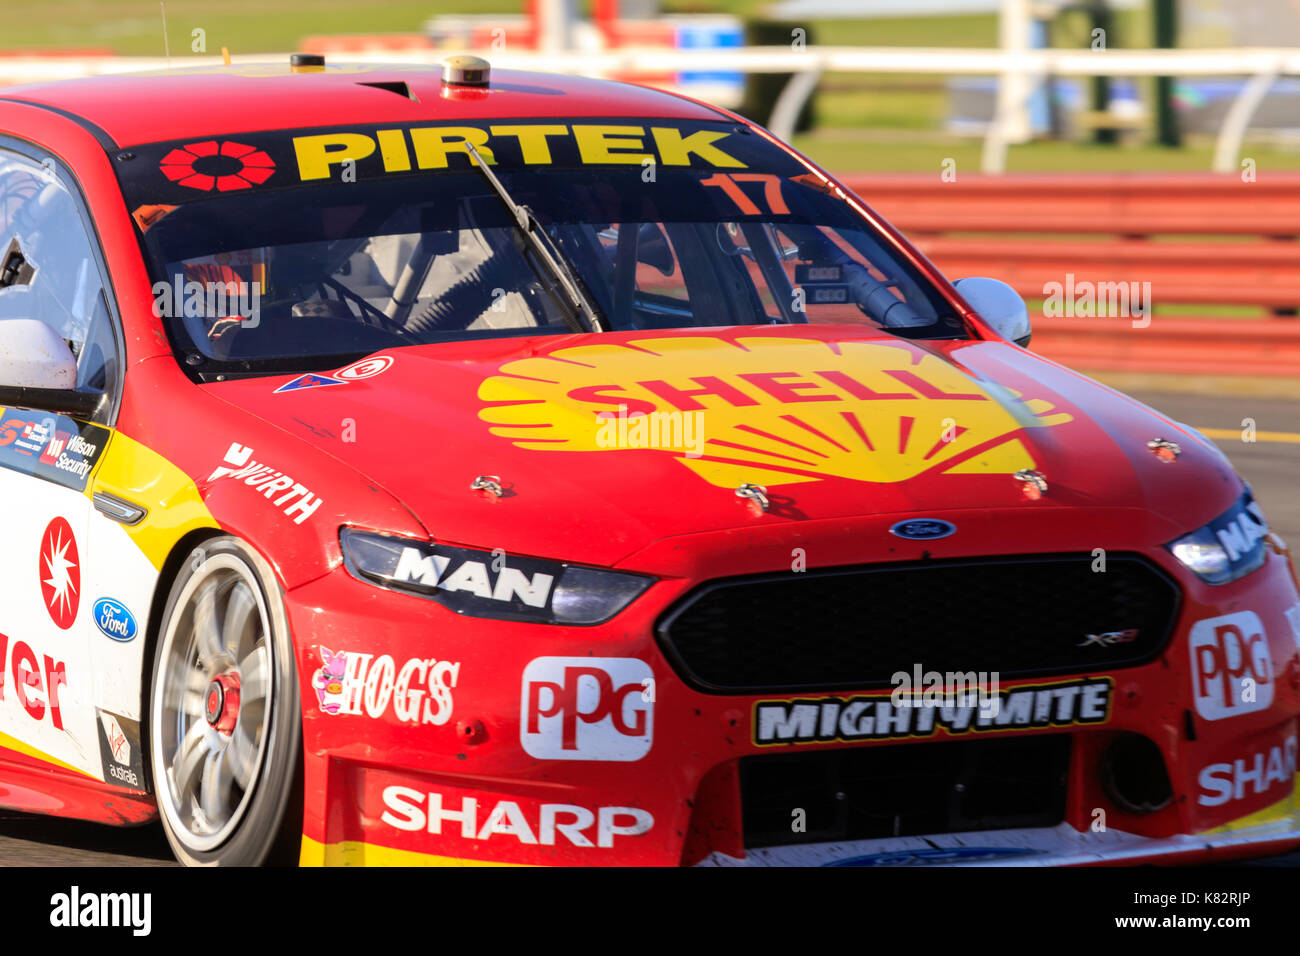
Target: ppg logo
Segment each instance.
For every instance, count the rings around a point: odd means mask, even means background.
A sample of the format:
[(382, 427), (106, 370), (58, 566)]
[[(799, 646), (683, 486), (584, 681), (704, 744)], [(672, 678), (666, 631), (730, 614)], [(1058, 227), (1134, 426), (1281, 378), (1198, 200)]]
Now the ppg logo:
[(650, 666), (640, 660), (581, 657), (546, 657), (533, 660), (524, 670), (522, 682), (520, 738), (524, 751), (535, 758), (566, 760), (637, 761), (650, 751), (653, 733), (654, 685)]
[(1268, 642), (1260, 618), (1252, 611), (1242, 611), (1220, 617), (1199, 621), (1192, 627), (1189, 638), (1194, 696), (1198, 715), (1212, 721), (1268, 708), (1274, 697), (1273, 668)]

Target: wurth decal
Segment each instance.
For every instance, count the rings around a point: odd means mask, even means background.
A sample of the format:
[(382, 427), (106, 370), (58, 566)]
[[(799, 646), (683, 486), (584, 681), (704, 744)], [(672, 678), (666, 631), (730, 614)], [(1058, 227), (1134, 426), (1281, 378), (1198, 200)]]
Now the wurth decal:
[(303, 485), (281, 472), (252, 459), (253, 449), (233, 442), (224, 456), (223, 464), (217, 467), (208, 478), (209, 482), (225, 479), (241, 480), (247, 485), (259, 491), (299, 525), (316, 511), (322, 500), (314, 495)]

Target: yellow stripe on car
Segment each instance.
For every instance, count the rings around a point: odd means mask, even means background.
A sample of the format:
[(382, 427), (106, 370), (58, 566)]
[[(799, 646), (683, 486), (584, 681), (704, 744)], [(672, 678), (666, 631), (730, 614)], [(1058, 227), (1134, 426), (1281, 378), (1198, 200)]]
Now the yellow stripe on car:
[(1268, 824), (1284, 821), (1293, 816), (1300, 820), (1300, 774), (1296, 774), (1292, 793), (1272, 805), (1212, 829), (1201, 831), (1199, 835), (1219, 834), (1248, 829)]
[(455, 858), (396, 849), (358, 841), (342, 841), (326, 845), (304, 836), (299, 864), (304, 867), (337, 866), (364, 866), (439, 867), (448, 866), (471, 867), (526, 866), (531, 865), (492, 861)]
[(84, 770), (56, 758), (36, 748), (25, 742), (4, 733), (0, 733), (0, 747), (50, 764), (96, 781), (100, 778)]
[(94, 479), (87, 487), (87, 496), (93, 491), (106, 492), (148, 509), (146, 516), (137, 524), (122, 527), (159, 572), (173, 546), (192, 530), (219, 526), (202, 500), (192, 478), (181, 469), (153, 450), (124, 434), (114, 431)]

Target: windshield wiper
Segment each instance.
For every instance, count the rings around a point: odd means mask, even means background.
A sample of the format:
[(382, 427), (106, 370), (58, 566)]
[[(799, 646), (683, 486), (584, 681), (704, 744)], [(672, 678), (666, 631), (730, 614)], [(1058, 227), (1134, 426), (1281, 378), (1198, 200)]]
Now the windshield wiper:
[(466, 141), (465, 146), (474, 163), (512, 214), (520, 233), (537, 257), (545, 266), (555, 284), (562, 290), (578, 326), (576, 331), (608, 331), (607, 325), (591, 301), (582, 290), (580, 282), (566, 259), (528, 206), (515, 201), (472, 144)]

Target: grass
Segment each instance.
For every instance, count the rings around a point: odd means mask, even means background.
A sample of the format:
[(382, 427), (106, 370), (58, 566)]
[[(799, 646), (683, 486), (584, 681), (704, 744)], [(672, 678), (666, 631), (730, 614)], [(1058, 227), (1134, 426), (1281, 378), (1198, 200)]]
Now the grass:
[[(498, 12), (519, 13), (524, 0), (492, 0), (489, 12), (473, 0), (385, 0), (379, 3), (362, 0), (168, 0), (166, 5), (169, 43), (173, 57), (190, 54), (194, 28), (205, 30), (206, 53), (216, 55), (224, 44), (237, 54), (296, 50), (303, 35), (337, 33), (418, 33), (429, 18), (442, 13)], [(0, 49), (108, 48), (121, 55), (159, 55), (163, 54), (162, 19), (158, 0), (43, 0), (35, 10), (26, 0), (0, 0), (0, 15), (4, 23)]]
[[(1212, 305), (1200, 303), (1180, 304), (1172, 303), (1152, 303), (1152, 315), (1156, 317), (1221, 319), (1225, 320), (1270, 318), (1271, 314), (1268, 310), (1255, 306)], [(1043, 316), (1044, 299), (1039, 298), (1029, 298), (1025, 300), (1031, 316), (1037, 319)]]
[[(835, 171), (938, 171), (944, 159), (954, 159), (958, 175), (979, 170), (980, 140), (943, 134), (949, 99), (943, 78), (935, 75), (839, 74), (827, 75), (816, 99), (816, 131), (794, 137), (796, 146)], [(168, 35), (173, 58), (190, 55), (193, 29), (205, 30), (206, 53), (216, 55), (224, 45), (237, 54), (298, 50), (303, 35), (338, 33), (416, 33), (433, 15), (494, 12), (519, 14), (525, 0), (221, 0), (167, 0)], [(164, 51), (158, 0), (44, 0), (35, 11), (28, 0), (0, 0), (0, 22), (5, 23), (0, 49), (106, 48), (123, 55), (159, 55)], [(1155, 146), (1105, 147), (1085, 143), (1040, 142), (1010, 148), (1008, 171), (1201, 171), (1209, 169), (1213, 144), (1199, 143), (1175, 151)], [(811, 44), (953, 47), (997, 45), (996, 20), (990, 15), (818, 21), (805, 24)], [(742, 17), (759, 16), (769, 0), (664, 0), (667, 12), (729, 13)], [(1150, 43), (1148, 10), (1120, 12), (1110, 45), (1139, 46)], [(1245, 154), (1256, 159), (1261, 177), (1271, 169), (1300, 169), (1300, 152), (1249, 143)], [(1088, 25), (1080, 13), (1065, 16), (1052, 38), (1055, 45), (1081, 48), (1089, 45)]]
[(1274, 376), (1221, 376), (1117, 371), (1113, 370), (1091, 370), (1081, 367), (1080, 373), (1126, 393), (1149, 391), (1236, 396), (1300, 399), (1300, 381)]

